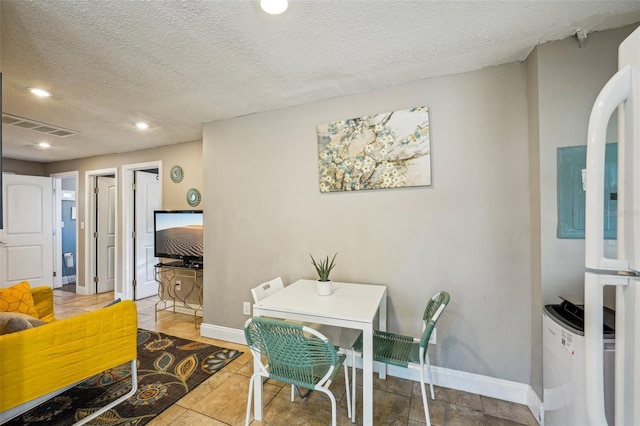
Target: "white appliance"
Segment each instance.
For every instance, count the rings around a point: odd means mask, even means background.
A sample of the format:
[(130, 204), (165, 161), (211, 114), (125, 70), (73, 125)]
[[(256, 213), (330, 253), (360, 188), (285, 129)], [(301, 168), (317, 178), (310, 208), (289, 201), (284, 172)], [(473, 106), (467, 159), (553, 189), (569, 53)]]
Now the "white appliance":
[[(583, 306), (574, 304), (564, 299), (560, 304), (551, 304), (543, 307), (543, 356), (544, 406), (545, 410), (544, 424), (548, 426), (569, 426), (578, 425), (583, 426), (588, 425), (585, 395), (585, 360), (584, 313)], [(615, 337), (614, 310), (604, 307), (604, 373), (606, 418), (609, 424), (613, 424), (614, 412), (614, 373)]]
[[(585, 377), (586, 407), (590, 425), (606, 425), (603, 371), (603, 285), (616, 285), (615, 364), (615, 425), (640, 425), (640, 274), (640, 165), (640, 28), (634, 31), (619, 47), (619, 70), (604, 87), (596, 100), (591, 113), (588, 131), (586, 180), (585, 279)], [(603, 222), (605, 137), (608, 120), (618, 107), (619, 138), (618, 143), (618, 212), (608, 212), (618, 216), (617, 228), (618, 250), (617, 259), (605, 258), (604, 253)]]

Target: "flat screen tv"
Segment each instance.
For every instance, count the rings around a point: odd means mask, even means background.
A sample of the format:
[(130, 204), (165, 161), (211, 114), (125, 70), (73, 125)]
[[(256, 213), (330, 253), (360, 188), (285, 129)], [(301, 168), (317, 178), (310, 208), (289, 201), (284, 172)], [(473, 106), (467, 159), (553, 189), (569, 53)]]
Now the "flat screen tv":
[(156, 210), (154, 213), (154, 231), (155, 257), (169, 259), (176, 259), (180, 261), (177, 264), (184, 266), (201, 266), (203, 261), (203, 212), (200, 210)]

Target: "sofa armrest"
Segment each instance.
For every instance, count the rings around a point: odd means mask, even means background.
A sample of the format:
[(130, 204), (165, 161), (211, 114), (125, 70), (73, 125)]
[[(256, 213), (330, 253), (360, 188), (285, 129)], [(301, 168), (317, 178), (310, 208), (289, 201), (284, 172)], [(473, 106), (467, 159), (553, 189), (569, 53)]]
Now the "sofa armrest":
[(46, 322), (50, 322), (54, 321), (54, 312), (53, 289), (47, 286), (39, 286), (31, 289), (31, 293), (34, 300), (36, 310), (38, 313), (40, 319)]
[(124, 301), (111, 306), (41, 326), (6, 335), (0, 336), (0, 412), (81, 381), (94, 375), (137, 358), (137, 314), (135, 302)]

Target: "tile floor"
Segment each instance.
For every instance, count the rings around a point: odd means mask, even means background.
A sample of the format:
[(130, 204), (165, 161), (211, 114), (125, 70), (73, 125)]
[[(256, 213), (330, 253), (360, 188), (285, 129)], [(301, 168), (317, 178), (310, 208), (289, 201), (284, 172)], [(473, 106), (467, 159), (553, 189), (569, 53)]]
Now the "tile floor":
[[(160, 311), (156, 322), (154, 314), (156, 297), (137, 301), (140, 328), (157, 331), (184, 338), (241, 350), (245, 353), (195, 389), (152, 421), (150, 426), (244, 425), (249, 378), (252, 373), (253, 367), (251, 355), (246, 346), (200, 337), (199, 328), (194, 327), (193, 316), (169, 311)], [(451, 425), (537, 425), (536, 421), (526, 406), (510, 403), (500, 400), (436, 386), (436, 401), (428, 400), (432, 424), (436, 426)], [(331, 418), (329, 399), (323, 393), (315, 392), (306, 400), (297, 399), (293, 404), (289, 401), (290, 388), (272, 380), (265, 382), (264, 391), (264, 422), (252, 421), (251, 425), (329, 425)], [(374, 376), (374, 425), (391, 425), (416, 426), (425, 424), (419, 385), (413, 382), (389, 376), (386, 381)], [(101, 307), (113, 299), (112, 293), (89, 296), (82, 296), (59, 290), (54, 290), (55, 316), (62, 319)], [(339, 375), (340, 379), (330, 386), (338, 401), (338, 425), (351, 425), (347, 413), (343, 375)], [(359, 413), (359, 420), (358, 424), (363, 424)], [(362, 406), (358, 403), (358, 414)], [(363, 383), (360, 376), (358, 383)]]

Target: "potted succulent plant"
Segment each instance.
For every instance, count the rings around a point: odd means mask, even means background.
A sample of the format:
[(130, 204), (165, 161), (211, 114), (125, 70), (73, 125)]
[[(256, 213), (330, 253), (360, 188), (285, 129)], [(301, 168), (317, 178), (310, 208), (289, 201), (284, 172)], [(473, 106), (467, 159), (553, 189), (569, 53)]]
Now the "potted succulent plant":
[(332, 292), (332, 284), (329, 276), (331, 271), (335, 266), (335, 259), (337, 254), (336, 252), (330, 262), (328, 256), (324, 259), (320, 259), (317, 263), (311, 254), (310, 256), (313, 264), (315, 268), (319, 278), (318, 279), (316, 290), (319, 295), (324, 296), (329, 296)]

